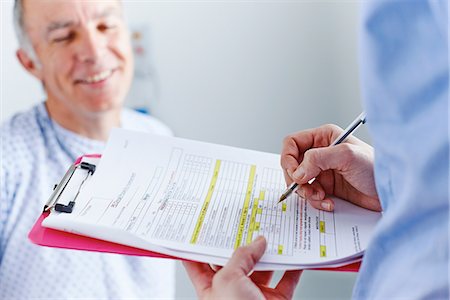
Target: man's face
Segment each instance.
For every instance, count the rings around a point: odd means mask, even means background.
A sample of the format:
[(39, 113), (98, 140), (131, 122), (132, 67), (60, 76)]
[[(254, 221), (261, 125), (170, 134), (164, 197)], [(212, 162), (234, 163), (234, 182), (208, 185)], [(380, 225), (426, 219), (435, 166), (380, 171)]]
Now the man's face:
[(128, 91), (131, 82), (133, 70), (133, 59), (129, 37), (127, 29), (122, 18), (122, 10), (119, 1), (35, 0), (25, 0), (24, 5), (24, 13), (25, 27), (36, 52), (40, 66), (33, 73), (43, 81), (48, 98), (49, 103), (53, 102), (75, 113), (88, 114), (105, 112), (120, 107)]

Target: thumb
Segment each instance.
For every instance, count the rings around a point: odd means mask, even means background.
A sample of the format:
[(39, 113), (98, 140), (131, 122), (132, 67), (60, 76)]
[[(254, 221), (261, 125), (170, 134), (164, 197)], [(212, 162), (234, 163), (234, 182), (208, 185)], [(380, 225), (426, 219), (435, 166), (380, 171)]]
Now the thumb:
[(241, 273), (246, 276), (253, 270), (255, 265), (260, 259), (263, 255), (265, 251), (267, 243), (263, 236), (260, 236), (250, 244), (246, 246), (238, 248), (233, 255), (230, 260), (222, 270), (224, 272), (230, 272), (234, 273), (236, 272)]
[(316, 177), (322, 172), (328, 170), (334, 170), (341, 171), (348, 163), (352, 159), (351, 152), (352, 144), (344, 143), (330, 147), (313, 148), (305, 152), (303, 160), (293, 174), (293, 180), (299, 184), (304, 184)]

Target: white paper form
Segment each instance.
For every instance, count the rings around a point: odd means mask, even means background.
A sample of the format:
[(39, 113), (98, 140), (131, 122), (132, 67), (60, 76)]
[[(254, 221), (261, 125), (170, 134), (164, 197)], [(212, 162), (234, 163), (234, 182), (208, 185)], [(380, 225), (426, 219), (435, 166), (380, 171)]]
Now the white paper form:
[(381, 214), (358, 208), (344, 201), (336, 200), (336, 209), (334, 213), (318, 211), (294, 194), (282, 203), (276, 204), (285, 187), (282, 171), (279, 165), (279, 155), (181, 139), (156, 136), (117, 129), (112, 134), (96, 172), (79, 196), (72, 214), (53, 214), (45, 220), (44, 226), (75, 231), (82, 234), (143, 248), (165, 253), (163, 249), (195, 255), (196, 259), (211, 262), (211, 256), (218, 258), (228, 258), (237, 247), (249, 243), (259, 235), (264, 235), (268, 242), (268, 247), (261, 261), (268, 264), (291, 264), (312, 265), (335, 262), (360, 255), (366, 246), (372, 229)]

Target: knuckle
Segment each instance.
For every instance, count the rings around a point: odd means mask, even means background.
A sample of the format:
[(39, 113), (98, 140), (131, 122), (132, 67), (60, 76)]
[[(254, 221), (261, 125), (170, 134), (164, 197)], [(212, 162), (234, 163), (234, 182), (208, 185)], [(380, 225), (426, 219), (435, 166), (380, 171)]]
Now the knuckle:
[(299, 197), (304, 198), (305, 198), (305, 193), (304, 188), (300, 187), (301, 188), (297, 189), (296, 193), (297, 193)]
[(355, 163), (356, 160), (357, 162), (358, 156), (358, 150), (356, 146), (349, 143), (344, 143), (338, 146), (340, 146), (340, 155), (341, 163), (343, 164), (343, 168), (351, 168), (351, 165)]
[(329, 132), (341, 132), (343, 129), (340, 127), (334, 124), (328, 123), (330, 124), (325, 124), (320, 127), (323, 130)]
[(303, 191), (304, 197), (305, 198), (307, 198), (305, 199), (311, 200), (311, 197), (312, 193), (311, 189), (305, 188), (304, 189), (304, 193)]
[(304, 155), (303, 161), (307, 163), (315, 164), (318, 158), (317, 156), (319, 155), (320, 151), (318, 151), (315, 147), (314, 149), (310, 149), (305, 152)]
[(298, 165), (298, 163), (295, 163), (291, 160), (282, 160), (281, 163), (280, 163), (283, 170), (284, 175), (288, 175), (289, 177), (290, 178), (292, 174), (296, 169)]
[(320, 209), (320, 203), (318, 201), (314, 201), (309, 199), (307, 199), (308, 203), (313, 207), (316, 209)]
[(357, 151), (358, 152), (355, 146), (349, 143), (342, 143), (340, 149), (341, 147), (342, 154), (342, 158), (345, 160), (350, 161), (354, 159), (357, 155)]
[(280, 164), (283, 169), (287, 169), (289, 166), (289, 164), (287, 158), (283, 155), (281, 155), (280, 158)]
[(287, 136), (283, 138), (283, 143), (284, 147), (286, 147), (292, 144), (293, 142), (294, 144), (294, 134), (291, 134), (287, 135)]
[(344, 153), (348, 155), (354, 156), (355, 150), (353, 145), (349, 143), (345, 143), (345, 142), (341, 144), (341, 148)]

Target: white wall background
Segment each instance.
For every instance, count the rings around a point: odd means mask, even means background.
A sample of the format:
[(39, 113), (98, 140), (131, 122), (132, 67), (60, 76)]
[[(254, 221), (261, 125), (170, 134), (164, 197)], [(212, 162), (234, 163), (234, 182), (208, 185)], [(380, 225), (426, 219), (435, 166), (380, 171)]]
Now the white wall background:
[(343, 126), (360, 112), (358, 81), (357, 54), (357, 33), (358, 3), (345, 1), (291, 1), (287, 2), (265, 1), (179, 1), (167, 3), (142, 1), (126, 4), (130, 23), (146, 20), (150, 24), (155, 68), (157, 72), (160, 91), (159, 98), (152, 103), (153, 112), (171, 125), (179, 136), (274, 152), (278, 152), (283, 138), (287, 133), (332, 121)]
[[(149, 103), (152, 113), (170, 125), (178, 136), (272, 152), (279, 152), (283, 137), (288, 133), (330, 122), (345, 127), (361, 110), (359, 95), (357, 56), (358, 2), (333, 0), (323, 1), (187, 1), (123, 1), (129, 23), (138, 26), (146, 25), (150, 30), (149, 38), (155, 75), (154, 80), (158, 92)], [(38, 82), (25, 73), (15, 59), (16, 42), (12, 26), (12, 0), (1, 0), (0, 95), (0, 121), (17, 112), (45, 98)], [(304, 299), (344, 299), (350, 297), (356, 274), (305, 271), (295, 296)], [(184, 272), (180, 266), (177, 274), (178, 286), (177, 297), (196, 297)], [(356, 135), (368, 140), (367, 130), (362, 129)], [(149, 94), (155, 94), (149, 87)]]

